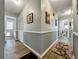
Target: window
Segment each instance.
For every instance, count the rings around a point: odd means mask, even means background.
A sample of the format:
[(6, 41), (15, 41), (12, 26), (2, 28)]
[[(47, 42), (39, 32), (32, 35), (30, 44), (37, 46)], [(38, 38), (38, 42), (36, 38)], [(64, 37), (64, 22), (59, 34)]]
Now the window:
[(7, 29), (13, 29), (13, 22), (7, 22)]

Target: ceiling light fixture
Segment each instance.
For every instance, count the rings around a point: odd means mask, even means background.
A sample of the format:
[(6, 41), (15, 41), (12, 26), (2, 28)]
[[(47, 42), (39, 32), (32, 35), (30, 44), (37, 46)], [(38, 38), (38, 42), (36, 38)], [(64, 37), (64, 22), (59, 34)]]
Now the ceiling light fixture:
[(20, 5), (21, 1), (22, 0), (13, 0), (16, 5)]
[(70, 9), (65, 12), (63, 13), (66, 15), (70, 15), (72, 12), (72, 10)]
[(69, 26), (67, 25), (65, 25), (65, 29), (69, 29)]
[(69, 9), (61, 13), (58, 14), (62, 16), (69, 15), (73, 14), (73, 10), (71, 9)]

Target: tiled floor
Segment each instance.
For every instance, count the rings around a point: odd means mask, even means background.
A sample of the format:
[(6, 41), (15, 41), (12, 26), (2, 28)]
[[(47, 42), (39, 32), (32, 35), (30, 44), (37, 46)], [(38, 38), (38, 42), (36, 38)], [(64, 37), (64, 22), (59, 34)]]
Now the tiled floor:
[[(3, 59), (18, 59), (27, 54), (31, 51), (23, 45), (20, 41), (16, 41), (16, 44), (15, 41), (12, 39), (8, 39), (10, 40), (6, 40), (5, 49), (5, 58)], [(56, 54), (51, 52), (51, 48), (48, 53), (42, 58), (41, 59), (65, 59), (65, 58)], [(41, 58), (37, 58), (39, 59)]]

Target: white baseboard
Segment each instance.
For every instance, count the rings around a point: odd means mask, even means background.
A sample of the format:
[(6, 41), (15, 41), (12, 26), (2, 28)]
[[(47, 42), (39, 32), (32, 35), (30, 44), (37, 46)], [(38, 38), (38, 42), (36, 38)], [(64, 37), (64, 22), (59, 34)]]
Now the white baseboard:
[(22, 41), (20, 40), (24, 45), (25, 46), (29, 49), (36, 55), (40, 58), (42, 58), (53, 46), (58, 40), (58, 39), (54, 41), (49, 47), (50, 48), (48, 48), (41, 54), (40, 54), (30, 47)]
[(33, 53), (39, 57), (42, 56), (38, 53), (33, 49), (24, 43), (23, 43), (26, 47), (32, 51)]
[(36, 55), (39, 57), (40, 57), (40, 54), (38, 53), (33, 49), (23, 42), (24, 41), (19, 40), (20, 42), (24, 44), (24, 46), (25, 46), (29, 49)]
[[(55, 32), (53, 31), (23, 31), (29, 33), (40, 34), (48, 33), (51, 32)], [(20, 31), (20, 30), (19, 29), (19, 31)]]
[(53, 46), (58, 40), (58, 39), (54, 41), (49, 47), (50, 48), (48, 48), (41, 54), (40, 58), (42, 58)]
[(75, 34), (77, 37), (78, 35), (78, 33), (74, 32), (72, 33)]

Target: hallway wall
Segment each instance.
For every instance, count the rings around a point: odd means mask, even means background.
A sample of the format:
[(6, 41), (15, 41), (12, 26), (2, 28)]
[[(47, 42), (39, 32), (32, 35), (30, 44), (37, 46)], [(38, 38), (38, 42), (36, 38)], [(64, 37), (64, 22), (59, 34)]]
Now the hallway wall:
[(5, 40), (4, 35), (4, 0), (0, 0), (0, 59), (4, 59), (4, 38)]
[[(55, 28), (55, 20), (59, 18), (58, 17), (50, 3), (49, 0), (41, 0), (41, 30), (42, 32), (46, 31), (50, 32), (51, 31), (52, 32)], [(45, 21), (45, 12), (48, 12), (50, 15), (50, 24), (46, 24)], [(56, 16), (53, 16), (53, 12), (55, 15)]]
[[(18, 23), (19, 27), (18, 25), (18, 30), (21, 30), (25, 32), (32, 31), (41, 31), (41, 12), (40, 14), (41, 10), (41, 6), (40, 3), (41, 5), (41, 0), (29, 0), (25, 7), (19, 16), (18, 19), (19, 22)], [(27, 15), (31, 14), (29, 13), (33, 13), (33, 23), (27, 24)]]
[(73, 33), (74, 31), (73, 36), (73, 41), (74, 45), (73, 43), (74, 51), (75, 59), (78, 59), (78, 21), (77, 8), (77, 2), (78, 4), (77, 0), (74, 0), (72, 1), (73, 7), (72, 6), (73, 11), (73, 15), (72, 13), (73, 17)]
[(9, 16), (16, 17), (17, 19), (18, 16), (16, 14), (8, 12), (5, 12), (5, 16)]
[[(42, 30), (42, 32), (46, 31), (50, 31), (49, 32), (53, 30), (54, 28), (55, 30), (55, 19), (58, 19), (58, 17), (53, 8), (52, 6), (51, 8), (51, 5), (48, 0), (38, 0), (40, 1), (36, 0), (32, 0), (34, 1), (29, 0), (28, 3), (28, 5), (27, 3), (25, 7), (19, 16), (18, 19), (19, 23), (18, 21), (18, 30), (23, 30), (25, 32), (32, 31), (30, 32), (34, 31), (37, 32), (41, 32)], [(33, 19), (33, 23), (27, 24), (27, 15), (31, 13), (33, 13), (33, 17), (34, 15)], [(45, 21), (45, 14), (46, 10), (50, 15), (50, 21), (51, 23), (50, 24), (46, 24)], [(56, 16), (53, 16), (53, 12), (55, 15)]]
[[(41, 0), (29, 0), (22, 12), (20, 14), (18, 18), (18, 39), (21, 39), (19, 40), (24, 41), (23, 39), (24, 39), (23, 33), (26, 32), (40, 32), (41, 30)], [(29, 13), (33, 13), (33, 23), (27, 24), (27, 15), (31, 14)]]
[(78, 35), (78, 21), (77, 8), (77, 2), (78, 4), (77, 0), (74, 0), (72, 1), (73, 7), (72, 6), (73, 11), (73, 15), (72, 13), (73, 19), (73, 31), (77, 33)]
[[(49, 0), (29, 0), (28, 3), (27, 5), (26, 3), (26, 6), (21, 13), (18, 18), (18, 39), (22, 42), (29, 46), (30, 47), (36, 52), (37, 52), (37, 54), (41, 55), (42, 53), (46, 51), (47, 47), (48, 49), (50, 45), (57, 40), (57, 29), (55, 25), (55, 19), (57, 19), (57, 17), (56, 13), (54, 18), (53, 13), (55, 13), (53, 9), (48, 1)], [(27, 24), (27, 15), (31, 13), (33, 13), (33, 23)], [(50, 21), (51, 23), (50, 24), (46, 24), (45, 21), (45, 14), (46, 10), (50, 15)]]

